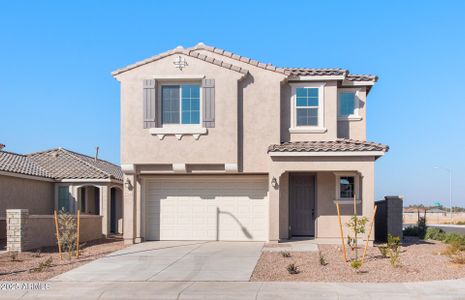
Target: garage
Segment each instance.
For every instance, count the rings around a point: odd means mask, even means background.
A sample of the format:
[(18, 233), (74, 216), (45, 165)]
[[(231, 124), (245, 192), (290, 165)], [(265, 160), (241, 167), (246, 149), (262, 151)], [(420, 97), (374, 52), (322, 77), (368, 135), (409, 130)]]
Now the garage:
[(202, 176), (191, 175), (183, 176), (150, 177), (142, 180), (145, 209), (145, 240), (210, 240), (233, 241), (266, 241), (268, 237), (268, 219), (267, 176), (249, 176), (241, 175), (219, 176)]

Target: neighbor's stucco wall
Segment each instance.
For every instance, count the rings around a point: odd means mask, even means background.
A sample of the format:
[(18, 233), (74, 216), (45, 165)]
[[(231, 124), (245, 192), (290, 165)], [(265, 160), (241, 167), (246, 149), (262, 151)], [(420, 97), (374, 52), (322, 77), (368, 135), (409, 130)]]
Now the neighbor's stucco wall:
[(28, 209), (31, 214), (49, 214), (53, 212), (54, 206), (54, 183), (52, 182), (22, 178), (10, 176), (0, 175), (0, 217), (4, 219), (6, 209)]

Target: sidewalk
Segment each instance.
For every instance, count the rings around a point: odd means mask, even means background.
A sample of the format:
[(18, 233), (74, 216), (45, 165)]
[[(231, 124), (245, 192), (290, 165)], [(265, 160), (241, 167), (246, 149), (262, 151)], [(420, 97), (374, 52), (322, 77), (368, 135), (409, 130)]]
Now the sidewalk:
[(385, 284), (367, 283), (318, 283), (296, 282), (161, 282), (95, 282), (83, 283), (61, 282), (49, 282), (50, 288), (45, 291), (26, 291), (22, 290), (10, 291), (0, 290), (0, 299), (300, 299), (391, 299), (465, 299), (465, 279), (456, 280), (410, 283), (389, 283)]

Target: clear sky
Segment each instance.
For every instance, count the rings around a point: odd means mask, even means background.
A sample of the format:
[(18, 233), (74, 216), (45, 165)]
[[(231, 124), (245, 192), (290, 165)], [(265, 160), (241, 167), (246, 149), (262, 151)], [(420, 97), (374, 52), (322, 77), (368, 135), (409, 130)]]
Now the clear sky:
[(0, 5), (0, 140), (10, 151), (26, 153), (60, 146), (92, 155), (96, 145), (100, 146), (101, 157), (119, 163), (119, 83), (111, 77), (110, 71), (180, 45), (191, 46), (200, 41), (265, 62), (288, 67), (345, 67), (353, 73), (372, 73), (381, 78), (368, 97), (368, 140), (389, 144), (391, 151), (376, 163), (376, 198), (389, 194), (404, 194), (406, 203), (430, 203), (439, 201), (448, 206), (448, 173), (432, 168), (436, 165), (453, 168), (453, 195), (455, 203), (465, 206), (465, 95), (465, 1), (262, 1), (159, 1), (7, 1)]

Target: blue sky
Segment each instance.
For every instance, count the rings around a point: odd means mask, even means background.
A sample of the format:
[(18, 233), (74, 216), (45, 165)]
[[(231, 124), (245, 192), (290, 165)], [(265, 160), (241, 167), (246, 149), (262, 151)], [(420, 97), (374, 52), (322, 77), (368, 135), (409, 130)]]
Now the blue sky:
[(406, 203), (448, 203), (448, 173), (432, 168), (437, 165), (453, 168), (453, 194), (455, 204), (465, 205), (464, 169), (465, 165), (465, 97), (463, 91), (465, 83), (465, 2), (461, 1), (289, 1), (285, 2), (223, 1), (182, 2), (128, 1), (8, 1), (0, 5), (0, 98), (0, 142), (5, 143), (9, 151), (26, 153), (60, 146), (92, 155), (98, 144), (102, 158), (119, 163), (119, 85), (109, 74), (113, 70), (179, 45), (190, 46), (200, 41), (275, 65), (294, 67), (345, 67), (353, 73), (372, 73), (381, 78), (368, 97), (368, 140), (389, 144), (392, 150), (376, 163), (376, 198), (389, 194), (404, 194)]

